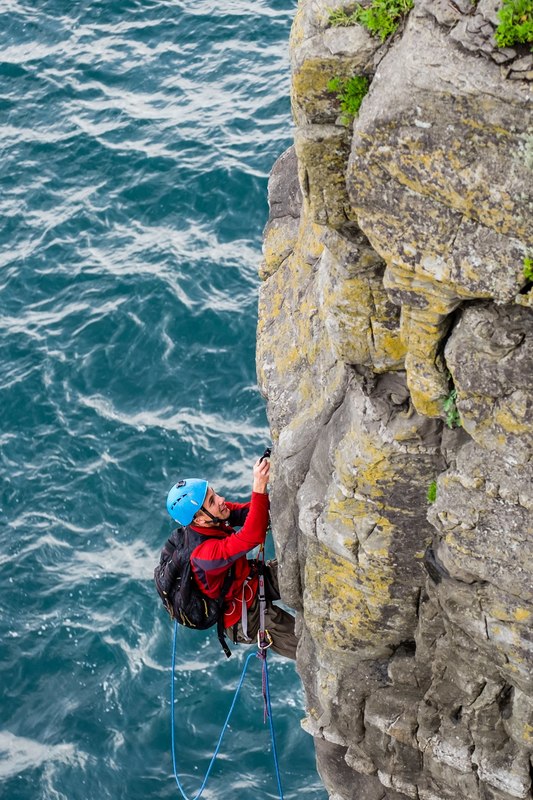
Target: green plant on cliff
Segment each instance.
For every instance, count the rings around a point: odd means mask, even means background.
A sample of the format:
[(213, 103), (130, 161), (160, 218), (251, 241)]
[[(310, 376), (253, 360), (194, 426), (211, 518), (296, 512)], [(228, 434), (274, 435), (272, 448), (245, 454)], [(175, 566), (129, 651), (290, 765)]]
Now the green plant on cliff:
[(434, 479), (428, 486), (427, 495), (427, 501), (431, 504), (436, 501), (437, 493), (437, 484)]
[(523, 261), (523, 274), (527, 281), (533, 281), (533, 257), (525, 257)]
[(382, 42), (395, 32), (402, 18), (413, 6), (413, 0), (373, 0), (370, 5), (364, 6), (358, 3), (353, 6), (331, 10), (329, 17), (329, 23), (333, 26), (346, 26), (360, 24), (368, 30), (371, 35), (378, 36)]
[(331, 26), (336, 27), (346, 27), (355, 25), (358, 22), (355, 11), (349, 10), (349, 7), (341, 7), (336, 9), (329, 9), (328, 21)]
[(342, 113), (341, 122), (344, 125), (348, 125), (358, 113), (361, 103), (369, 88), (369, 79), (365, 76), (353, 76), (355, 77), (344, 79), (335, 77), (330, 80), (327, 85), (328, 91), (336, 93), (337, 98), (340, 102), (340, 108)]
[(443, 401), (443, 406), (446, 416), (446, 425), (451, 428), (461, 427), (462, 423), (456, 402), (457, 400), (457, 392), (455, 388), (453, 388)]
[(502, 8), (498, 12), (498, 17), (500, 22), (494, 34), (496, 42), (499, 47), (503, 47), (512, 46), (518, 44), (529, 44), (533, 43), (533, 0), (503, 0)]

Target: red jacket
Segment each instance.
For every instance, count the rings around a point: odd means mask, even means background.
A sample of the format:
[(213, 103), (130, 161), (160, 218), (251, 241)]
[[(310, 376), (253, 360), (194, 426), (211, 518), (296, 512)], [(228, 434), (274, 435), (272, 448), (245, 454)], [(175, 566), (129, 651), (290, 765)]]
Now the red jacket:
[(227, 593), (224, 608), (224, 624), (226, 628), (232, 626), (241, 618), (243, 589), (246, 579), (251, 577), (244, 591), (247, 608), (251, 605), (256, 595), (258, 587), (257, 575), (250, 576), (250, 565), (246, 557), (247, 552), (265, 541), (268, 524), (269, 498), (267, 494), (252, 492), (250, 503), (241, 504), (226, 502), (227, 507), (234, 513), (229, 517), (244, 518), (244, 514), (239, 515), (238, 511), (247, 512), (243, 526), (237, 533), (227, 522), (223, 527), (206, 528), (190, 525), (191, 529), (205, 536), (212, 537), (196, 547), (191, 556), (191, 563), (194, 576), (201, 590), (210, 597), (216, 598), (220, 596), (225, 577), (229, 568), (234, 564), (234, 580)]

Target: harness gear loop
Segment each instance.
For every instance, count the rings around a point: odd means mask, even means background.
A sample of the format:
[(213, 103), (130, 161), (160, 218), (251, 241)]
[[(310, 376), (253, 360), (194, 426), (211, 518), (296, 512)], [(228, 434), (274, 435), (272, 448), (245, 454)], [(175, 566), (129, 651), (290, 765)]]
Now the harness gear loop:
[(260, 651), (266, 650), (272, 643), (272, 639), (266, 628), (265, 622), (266, 616), (266, 603), (265, 584), (264, 571), (265, 567), (264, 558), (264, 545), (261, 545), (258, 560), (257, 558), (258, 578), (259, 619), (258, 646)]
[(247, 578), (243, 584), (241, 600), (241, 622), (242, 632), (244, 637), (249, 644), (253, 639), (249, 637), (248, 632), (248, 612), (246, 600), (246, 589), (248, 584), (248, 580)]

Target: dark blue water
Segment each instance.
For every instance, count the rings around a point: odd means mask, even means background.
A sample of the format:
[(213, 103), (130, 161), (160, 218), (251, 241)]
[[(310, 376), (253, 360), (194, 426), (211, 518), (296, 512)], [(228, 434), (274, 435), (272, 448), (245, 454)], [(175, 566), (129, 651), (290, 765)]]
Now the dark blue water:
[[(243, 501), (249, 492), (252, 463), (269, 441), (264, 405), (256, 387), (254, 356), (260, 238), (266, 215), (267, 175), (276, 157), (290, 144), (287, 45), (294, 0), (183, 3), (176, 0), (5, 0), (0, 7), (0, 308), (1, 466), (0, 637), (1, 643), (0, 796), (13, 800), (134, 800), (177, 797), (170, 757), (170, 682), (171, 626), (154, 592), (151, 574), (160, 547), (171, 528), (163, 503), (168, 487), (178, 476), (206, 476), (228, 497)], [(231, 701), (247, 649), (226, 661), (213, 634), (180, 631), (176, 691), (178, 761), (187, 791), (195, 794)], [(213, 800), (278, 797), (268, 735), (262, 716), (259, 666), (254, 664), (204, 798)], [(286, 798), (325, 798), (315, 771), (311, 739), (299, 729), (304, 697), (292, 663), (275, 656), (269, 660), (274, 716)]]

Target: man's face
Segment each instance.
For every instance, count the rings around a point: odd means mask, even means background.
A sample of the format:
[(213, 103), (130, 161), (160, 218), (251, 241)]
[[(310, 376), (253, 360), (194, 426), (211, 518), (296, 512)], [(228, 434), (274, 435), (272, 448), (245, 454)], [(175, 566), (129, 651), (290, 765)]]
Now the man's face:
[[(225, 498), (219, 495), (209, 486), (207, 492), (203, 505), (213, 516), (223, 520), (227, 520), (230, 514), (230, 510), (225, 503)], [(202, 511), (199, 511), (193, 520), (193, 524), (205, 527), (212, 527), (214, 523), (209, 516)]]

